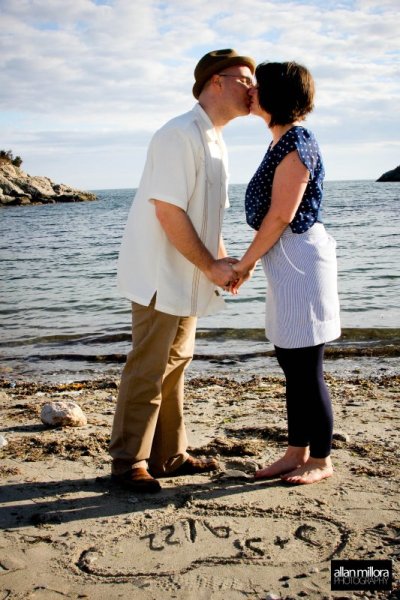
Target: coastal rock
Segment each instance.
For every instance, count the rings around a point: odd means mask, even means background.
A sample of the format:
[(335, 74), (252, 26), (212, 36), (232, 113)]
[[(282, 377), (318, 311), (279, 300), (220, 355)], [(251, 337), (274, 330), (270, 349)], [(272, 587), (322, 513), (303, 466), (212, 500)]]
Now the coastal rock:
[(333, 439), (338, 441), (343, 442), (348, 444), (350, 441), (350, 437), (346, 432), (340, 431), (338, 431), (333, 433)]
[(400, 165), (394, 169), (384, 173), (375, 181), (379, 182), (399, 182), (400, 180)]
[(74, 202), (91, 201), (96, 199), (96, 195), (92, 193), (78, 190), (70, 187), (64, 184), (55, 184), (47, 177), (29, 175), (7, 160), (0, 160), (0, 205), (5, 206), (44, 204), (66, 202)]
[(79, 405), (71, 401), (59, 401), (45, 404), (41, 411), (41, 420), (46, 425), (54, 427), (64, 427), (68, 426), (77, 427), (81, 427), (87, 425), (87, 419)]

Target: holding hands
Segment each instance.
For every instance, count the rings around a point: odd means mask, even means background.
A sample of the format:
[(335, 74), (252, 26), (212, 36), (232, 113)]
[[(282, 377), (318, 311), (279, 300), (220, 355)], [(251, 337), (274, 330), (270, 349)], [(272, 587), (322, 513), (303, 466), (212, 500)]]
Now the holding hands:
[(236, 275), (236, 279), (232, 284), (230, 288), (230, 292), (235, 295), (239, 292), (238, 291), (242, 284), (251, 278), (254, 272), (255, 264), (250, 268), (244, 265), (242, 260), (235, 263), (232, 267)]
[(242, 265), (242, 261), (232, 257), (225, 257), (214, 261), (206, 274), (211, 281), (220, 287), (234, 295), (236, 295), (241, 285), (251, 277), (253, 273), (255, 264), (252, 268), (245, 267)]
[(233, 265), (239, 261), (237, 259), (230, 257), (225, 257), (218, 259), (214, 260), (208, 269), (205, 274), (213, 283), (222, 288), (226, 290), (230, 290), (232, 283), (237, 280), (237, 275), (233, 269)]

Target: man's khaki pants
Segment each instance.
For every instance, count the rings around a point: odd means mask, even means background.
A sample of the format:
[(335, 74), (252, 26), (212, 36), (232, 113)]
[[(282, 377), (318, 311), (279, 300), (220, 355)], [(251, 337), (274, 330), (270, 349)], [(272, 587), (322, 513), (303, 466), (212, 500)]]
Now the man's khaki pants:
[(134, 467), (150, 467), (156, 472), (167, 473), (177, 469), (187, 458), (187, 439), (183, 416), (184, 370), (189, 364), (193, 356), (197, 317), (179, 317), (160, 312), (154, 309), (154, 299), (148, 307), (132, 302), (132, 350), (128, 355), (122, 374), (111, 438), (110, 453), (113, 459), (112, 470), (113, 474), (120, 474)]

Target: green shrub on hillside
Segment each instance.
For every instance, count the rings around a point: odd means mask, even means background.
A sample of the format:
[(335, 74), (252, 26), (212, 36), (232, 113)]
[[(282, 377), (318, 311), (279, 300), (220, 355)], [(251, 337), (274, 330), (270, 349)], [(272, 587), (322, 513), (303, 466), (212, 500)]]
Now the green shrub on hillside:
[(6, 151), (4, 150), (0, 150), (0, 161), (2, 161), (11, 162), (14, 166), (19, 167), (20, 167), (23, 161), (22, 160), (20, 156), (16, 156), (15, 159), (11, 150)]

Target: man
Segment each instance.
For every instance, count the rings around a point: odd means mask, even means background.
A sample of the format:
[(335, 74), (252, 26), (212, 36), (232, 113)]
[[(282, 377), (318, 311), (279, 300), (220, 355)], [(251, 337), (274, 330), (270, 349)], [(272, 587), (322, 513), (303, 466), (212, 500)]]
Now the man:
[(118, 265), (118, 287), (122, 294), (132, 301), (132, 350), (129, 354), (122, 375), (110, 445), (112, 460), (112, 482), (136, 492), (157, 492), (162, 488), (156, 477), (201, 473), (216, 470), (217, 462), (213, 459), (197, 459), (188, 455), (183, 412), (184, 371), (193, 357), (196, 322), (198, 316), (214, 313), (224, 305), (218, 287), (227, 289), (236, 278), (232, 268), (234, 260), (227, 257), (221, 234), (223, 212), (227, 202), (227, 155), (220, 129), (234, 118), (249, 113), (249, 89), (252, 85), (255, 64), (252, 58), (240, 56), (232, 49), (212, 51), (201, 59), (195, 68), (193, 93), (198, 102), (191, 111), (173, 119), (156, 132), (150, 144), (142, 178), (131, 209), (123, 238)]

